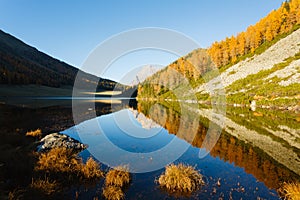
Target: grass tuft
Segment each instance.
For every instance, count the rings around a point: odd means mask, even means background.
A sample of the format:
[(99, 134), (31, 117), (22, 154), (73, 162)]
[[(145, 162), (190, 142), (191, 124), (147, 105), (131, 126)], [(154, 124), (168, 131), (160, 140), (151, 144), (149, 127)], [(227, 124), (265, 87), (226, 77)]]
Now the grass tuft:
[(27, 192), (23, 189), (18, 188), (14, 189), (15, 190), (9, 192), (8, 196), (8, 200), (13, 200), (24, 199), (24, 193)]
[(76, 156), (71, 149), (61, 148), (54, 148), (49, 151), (50, 152), (41, 153), (39, 156), (38, 162), (37, 163), (36, 170), (42, 170), (48, 172), (66, 172), (66, 173), (78, 171), (79, 160), (78, 160)]
[(110, 185), (105, 187), (104, 186), (103, 192), (103, 196), (106, 198), (104, 199), (111, 200), (120, 200), (124, 199), (125, 196), (121, 188), (117, 186)]
[(30, 187), (43, 193), (43, 194), (50, 195), (57, 191), (58, 189), (58, 185), (56, 181), (51, 181), (47, 178), (44, 179), (46, 180), (38, 179), (36, 180), (32, 179), (32, 184), (31, 182)]
[(88, 179), (95, 179), (100, 178), (104, 176), (103, 172), (100, 170), (100, 166), (93, 158), (89, 158), (85, 164), (82, 164), (81, 168), (82, 176)]
[(52, 148), (49, 152), (41, 153), (37, 162), (36, 170), (45, 171), (49, 173), (59, 173), (57, 174), (65, 173), (73, 175), (73, 177), (78, 177), (82, 179), (94, 180), (103, 177), (103, 173), (100, 169), (100, 165), (90, 157), (85, 164), (78, 158), (76, 153), (70, 149), (62, 148)]
[(176, 191), (188, 193), (197, 190), (200, 186), (204, 184), (203, 178), (202, 176), (194, 167), (186, 165), (185, 165), (181, 163), (177, 165), (173, 164), (167, 166), (165, 172), (160, 176), (158, 181), (160, 185), (161, 186), (173, 192), (177, 192)]
[(300, 200), (300, 183), (284, 183), (283, 187), (283, 191), (285, 198), (285, 199), (292, 200)]
[(125, 185), (129, 184), (130, 180), (130, 175), (127, 167), (119, 166), (115, 168), (110, 170), (107, 174), (106, 176), (105, 183), (108, 187), (108, 185), (112, 185), (120, 187), (124, 187)]
[(26, 134), (26, 136), (36, 137), (37, 138), (41, 138), (42, 134), (42, 133), (41, 129), (37, 129), (34, 131), (28, 131)]
[(106, 173), (105, 186), (103, 189), (103, 195), (106, 199), (111, 200), (121, 200), (125, 198), (125, 195), (122, 189), (125, 186), (129, 184), (130, 180), (130, 174), (128, 168), (129, 167), (122, 166), (118, 166), (113, 169), (109, 170), (107, 174)]

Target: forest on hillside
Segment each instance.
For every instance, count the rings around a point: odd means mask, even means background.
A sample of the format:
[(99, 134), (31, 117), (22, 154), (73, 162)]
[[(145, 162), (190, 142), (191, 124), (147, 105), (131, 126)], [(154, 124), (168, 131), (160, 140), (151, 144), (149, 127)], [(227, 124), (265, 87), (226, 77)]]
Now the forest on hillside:
[[(140, 97), (174, 98), (174, 91), (183, 94), (187, 91), (200, 85), (210, 80), (224, 70), (234, 64), (247, 58), (251, 57), (256, 54), (260, 54), (280, 40), (299, 28), (300, 26), (300, 0), (291, 0), (285, 2), (276, 10), (271, 11), (269, 14), (254, 25), (250, 25), (246, 31), (239, 33), (235, 36), (228, 37), (221, 41), (215, 42), (207, 49), (197, 49), (187, 55), (180, 58), (144, 81), (139, 87), (138, 91)], [(197, 97), (201, 99), (206, 99), (208, 95), (201, 95)]]
[[(81, 72), (81, 77), (82, 87), (85, 87), (89, 85), (95, 85), (100, 90), (113, 90), (117, 84), (116, 82), (106, 79), (99, 78), (91, 74), (86, 73), (66, 63), (52, 57), (26, 44), (20, 40), (0, 30), (0, 84), (17, 85), (26, 85), (31, 84), (38, 85), (42, 85), (50, 87), (73, 86), (78, 72)], [(117, 86), (122, 89), (125, 88), (120, 84)]]
[(208, 52), (215, 64), (219, 67), (238, 61), (238, 58), (245, 55), (249, 53), (254, 53), (256, 49), (265, 43), (270, 42), (280, 35), (288, 33), (294, 29), (296, 25), (300, 25), (300, 0), (291, 0), (283, 3), (280, 8), (271, 12), (254, 25), (249, 26), (246, 31), (239, 33), (235, 36), (228, 37), (222, 41), (213, 43), (211, 47), (208, 50)]

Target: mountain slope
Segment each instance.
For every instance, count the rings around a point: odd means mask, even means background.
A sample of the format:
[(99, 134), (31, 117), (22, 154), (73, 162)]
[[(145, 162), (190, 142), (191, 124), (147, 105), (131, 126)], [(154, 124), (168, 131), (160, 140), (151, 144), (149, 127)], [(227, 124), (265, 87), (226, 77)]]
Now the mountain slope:
[[(235, 37), (227, 38), (220, 42), (216, 42), (208, 49), (201, 49), (195, 50), (186, 56), (181, 58), (147, 79), (139, 86), (138, 95), (139, 98), (168, 100), (171, 99), (197, 101), (201, 103), (204, 101), (210, 103), (212, 99), (216, 100), (217, 94), (225, 94), (227, 103), (246, 106), (255, 101), (260, 106), (272, 106), (277, 108), (293, 110), (300, 110), (299, 98), (300, 100), (300, 68), (299, 64), (300, 54), (300, 1), (289, 1), (283, 3), (279, 9), (272, 12), (253, 26), (249, 26), (242, 39), (240, 33)], [(278, 22), (272, 36), (268, 35), (274, 21)]]
[[(174, 68), (172, 64), (147, 79), (144, 83), (139, 86), (139, 98), (149, 98), (149, 97), (161, 99), (191, 99), (194, 95), (202, 102), (203, 100), (210, 101), (213, 94), (218, 93), (217, 91), (224, 90), (226, 93), (226, 99), (228, 104), (240, 104), (245, 105), (250, 104), (251, 101), (256, 100), (258, 105), (279, 107), (293, 109), (299, 107), (300, 77), (300, 28), (286, 37), (280, 40), (265, 51), (259, 55), (255, 55), (228, 68), (223, 70), (217, 70), (212, 63), (203, 70), (195, 76), (188, 77), (186, 71), (196, 68), (191, 63), (187, 57), (181, 58), (176, 62), (182, 62), (178, 68)], [(208, 54), (199, 54), (199, 50), (190, 53), (195, 56), (202, 59), (205, 55), (207, 60), (211, 60)], [(183, 76), (188, 79), (188, 87), (186, 82), (181, 81)], [(175, 76), (170, 72), (171, 68), (176, 70)], [(168, 88), (163, 88), (160, 83)]]
[(145, 98), (149, 97), (168, 98), (173, 98), (175, 94), (173, 93), (178, 93), (187, 92), (186, 88), (190, 89), (190, 87), (196, 87), (202, 80), (203, 75), (208, 73), (214, 69), (214, 65), (206, 49), (197, 49), (186, 56), (180, 58), (163, 69), (159, 71), (153, 75), (147, 78), (143, 83), (139, 85), (139, 96)]
[[(24, 85), (33, 84), (42, 85), (52, 87), (60, 87), (66, 85), (72, 86), (74, 83), (78, 69), (63, 62), (51, 57), (44, 53), (37, 50), (37, 49), (26, 44), (20, 40), (0, 30), (0, 84)], [(114, 81), (99, 78), (99, 84), (97, 81), (99, 77), (83, 72), (82, 81), (86, 84), (98, 84), (99, 89), (112, 90), (116, 84)]]

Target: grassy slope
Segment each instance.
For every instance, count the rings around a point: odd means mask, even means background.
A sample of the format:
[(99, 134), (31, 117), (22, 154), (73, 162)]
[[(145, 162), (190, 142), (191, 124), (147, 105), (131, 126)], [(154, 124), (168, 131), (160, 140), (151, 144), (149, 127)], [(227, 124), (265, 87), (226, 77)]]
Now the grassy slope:
[[(278, 84), (278, 83), (286, 78), (282, 78), (274, 77), (270, 79), (267, 79), (268, 76), (276, 71), (283, 69), (288, 66), (294, 61), (300, 59), (300, 52), (294, 56), (287, 58), (284, 62), (276, 64), (272, 69), (268, 70), (263, 70), (256, 74), (250, 75), (243, 79), (236, 81), (232, 84), (226, 88), (228, 94), (227, 98), (227, 102), (232, 103), (237, 103), (246, 104), (253, 99), (258, 98), (258, 104), (262, 105), (285, 106), (291, 106), (296, 105), (300, 100), (296, 98), (300, 90), (300, 83), (296, 83), (286, 86), (282, 86)], [(241, 88), (243, 90), (241, 93)]]

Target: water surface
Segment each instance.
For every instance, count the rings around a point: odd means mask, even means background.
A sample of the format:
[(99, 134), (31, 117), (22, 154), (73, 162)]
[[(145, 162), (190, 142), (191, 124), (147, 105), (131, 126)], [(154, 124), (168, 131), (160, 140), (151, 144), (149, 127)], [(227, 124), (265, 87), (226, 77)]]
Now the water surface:
[[(217, 199), (221, 198), (226, 199), (259, 199), (279, 199), (277, 192), (283, 182), (300, 181), (300, 149), (300, 126), (297, 120), (297, 114), (267, 110), (260, 110), (252, 111), (247, 108), (237, 108), (227, 107), (227, 111), (222, 118), (218, 112), (211, 109), (192, 104), (178, 104), (170, 102), (134, 102), (127, 99), (119, 99), (113, 105), (105, 101), (92, 102), (80, 99), (75, 105), (77, 110), (77, 125), (73, 122), (74, 114), (70, 99), (58, 99), (54, 100), (36, 99), (32, 103), (25, 102), (23, 107), (18, 107), (5, 104), (0, 105), (0, 116), (3, 133), (22, 133), (39, 128), (48, 133), (60, 131), (90, 146), (79, 155), (85, 160), (91, 155), (102, 164), (102, 169), (106, 170), (117, 165), (127, 165), (132, 173), (132, 180), (129, 186), (125, 191), (126, 199)], [(159, 187), (155, 180), (164, 172), (164, 167), (171, 163), (185, 163), (193, 166), (202, 173), (206, 184), (198, 191), (188, 196), (183, 196), (171, 194)], [(76, 191), (80, 190), (80, 199), (91, 199), (96, 196), (100, 199), (103, 183), (103, 178), (98, 184), (91, 186), (72, 187), (67, 190), (66, 197), (74, 199)], [(2, 137), (1, 148), (8, 149), (6, 139)], [(219, 179), (222, 186), (216, 185)], [(1, 154), (1, 158), (6, 156)]]
[[(264, 113), (264, 119), (257, 118), (258, 114), (246, 109), (230, 109), (225, 117), (223, 131), (218, 125), (220, 118), (212, 118), (211, 109), (196, 108), (187, 104), (184, 109), (187, 114), (183, 117), (183, 109), (161, 103), (155, 103), (139, 102), (136, 108), (127, 108), (83, 122), (62, 132), (76, 138), (89, 145), (88, 149), (80, 154), (85, 159), (92, 156), (107, 167), (113, 167), (119, 165), (128, 165), (133, 175), (133, 180), (126, 192), (126, 199), (156, 199), (173, 198), (216, 199), (220, 197), (226, 199), (232, 198), (255, 199), (259, 198), (268, 199), (279, 199), (276, 191), (284, 181), (299, 180), (299, 145), (296, 140), (299, 136), (299, 128), (296, 122), (285, 120), (282, 116), (294, 118), (288, 114), (281, 114), (282, 118), (268, 122), (268, 116), (273, 116), (274, 112)], [(163, 167), (171, 162), (188, 164), (194, 166), (204, 175), (206, 184), (198, 191), (186, 197), (182, 196), (174, 196), (160, 188), (155, 182), (163, 171)], [(268, 145), (264, 146), (270, 142), (282, 150), (286, 150), (282, 158), (282, 152), (278, 152), (278, 149), (272, 150)], [(210, 152), (207, 148), (209, 142), (214, 142), (215, 136), (219, 136)], [(275, 132), (279, 130), (290, 137), (282, 137)], [(210, 138), (206, 137), (209, 131), (217, 134), (209, 134)], [(219, 179), (222, 186), (216, 186)], [(204, 151), (206, 156), (200, 156)], [(221, 130), (220, 134), (216, 133)]]

